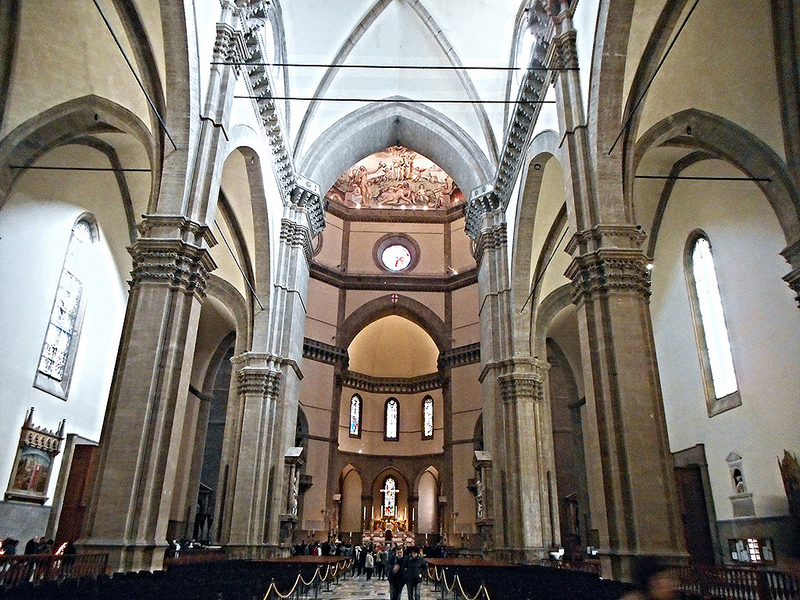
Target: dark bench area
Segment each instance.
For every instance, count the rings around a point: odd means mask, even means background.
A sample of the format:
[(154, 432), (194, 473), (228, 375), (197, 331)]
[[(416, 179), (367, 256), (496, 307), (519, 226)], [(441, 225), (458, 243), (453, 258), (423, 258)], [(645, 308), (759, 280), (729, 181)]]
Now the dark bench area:
[[(20, 582), (16, 586), (0, 589), (0, 600), (170, 600), (189, 598), (193, 600), (262, 600), (272, 584), (283, 596), (292, 590), (300, 575), (305, 582), (312, 582), (319, 568), (321, 576), (340, 577), (348, 566), (347, 559), (340, 557), (302, 557), (289, 559), (204, 561), (192, 564), (174, 564), (164, 571), (146, 571), (63, 579)], [(320, 585), (318, 575), (314, 585)], [(270, 597), (279, 597), (274, 593)]]

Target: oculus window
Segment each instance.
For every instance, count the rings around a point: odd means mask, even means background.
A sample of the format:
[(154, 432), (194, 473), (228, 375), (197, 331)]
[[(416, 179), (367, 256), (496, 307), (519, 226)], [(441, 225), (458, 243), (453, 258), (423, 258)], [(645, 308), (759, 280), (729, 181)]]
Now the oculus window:
[(710, 417), (740, 405), (741, 401), (733, 361), (732, 353), (710, 241), (705, 233), (699, 230), (692, 233), (687, 243), (684, 258), (685, 269), (694, 323), (694, 327), (703, 376), (708, 413)]
[(78, 219), (73, 227), (59, 279), (33, 386), (66, 401), (72, 376), (86, 303), (84, 283), (90, 272), (93, 252), (93, 245), (97, 237), (95, 224), (90, 216), (83, 216)]
[(411, 270), (417, 265), (420, 255), (419, 245), (408, 235), (398, 233), (382, 236), (375, 245), (373, 251), (373, 259), (376, 265), (383, 270), (393, 273), (400, 273)]

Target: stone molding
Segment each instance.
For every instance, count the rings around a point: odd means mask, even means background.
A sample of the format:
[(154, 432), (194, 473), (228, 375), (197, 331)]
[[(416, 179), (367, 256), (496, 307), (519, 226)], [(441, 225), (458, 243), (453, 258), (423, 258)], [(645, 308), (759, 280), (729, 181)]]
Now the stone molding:
[(577, 251), (585, 252), (602, 247), (637, 248), (641, 247), (646, 238), (646, 234), (640, 226), (628, 225), (608, 225), (600, 224), (574, 234), (566, 246), (565, 251), (573, 255)]
[(347, 368), (349, 364), (349, 357), (346, 349), (308, 338), (305, 338), (303, 345), (303, 358), (307, 358), (311, 360), (335, 366), (339, 366), (343, 369)]
[(128, 250), (133, 259), (133, 267), (129, 284), (132, 290), (143, 283), (167, 283), (173, 288), (196, 293), (201, 297), (205, 297), (210, 273), (217, 267), (208, 250), (176, 239), (141, 238)]
[(256, 395), (262, 397), (276, 399), (278, 396), (283, 373), (269, 368), (246, 366), (237, 371), (237, 379), (238, 391), (240, 395)]
[(143, 221), (136, 227), (139, 233), (150, 238), (169, 238), (200, 245), (205, 242), (209, 248), (216, 246), (217, 242), (211, 231), (210, 227), (192, 220), (183, 215), (177, 214), (143, 214)]
[(539, 402), (544, 399), (544, 383), (550, 366), (548, 362), (534, 357), (530, 362), (526, 361), (524, 365), (514, 360), (505, 362), (517, 369), (521, 368), (532, 369), (528, 371), (516, 371), (497, 377), (504, 405), (516, 401), (532, 401)]
[(480, 231), (475, 243), (475, 256), (478, 266), (482, 263), (484, 252), (488, 250), (502, 250), (506, 248), (508, 243), (507, 234), (507, 226), (505, 222), (501, 222)]
[(800, 266), (795, 266), (800, 264), (800, 241), (796, 241), (785, 248), (780, 253), (784, 258), (792, 267), (796, 267), (789, 273), (782, 278), (788, 284), (790, 288), (796, 294), (795, 299), (800, 305)]
[(301, 225), (290, 219), (281, 219), (280, 242), (288, 245), (294, 247), (302, 248), (307, 262), (310, 264), (313, 255), (312, 238), (310, 231), (307, 227)]
[(639, 249), (601, 249), (595, 252), (575, 257), (565, 274), (572, 281), (573, 291), (573, 303), (578, 304), (596, 299), (614, 292), (631, 292), (639, 294), (648, 302), (650, 295), (650, 277), (645, 256)]
[(348, 371), (341, 376), (341, 386), (370, 393), (383, 394), (415, 394), (443, 388), (444, 379), (440, 373), (434, 373), (412, 378), (392, 378), (374, 377)]
[(243, 9), (241, 15), (244, 33), (243, 38), (243, 60), (247, 76), (245, 81), (252, 98), (253, 106), (273, 155), (273, 163), (284, 205), (290, 204), (302, 209), (308, 217), (312, 238), (321, 232), (325, 227), (324, 208), (318, 184), (296, 174), (293, 160), (283, 130), (282, 119), (274, 93), (275, 88), (267, 65), (268, 61), (261, 44), (258, 33), (266, 24), (268, 17), (265, 1), (260, 1)]
[(541, 2), (535, 2), (529, 11), (531, 28), (537, 32), (535, 45), (531, 53), (531, 58), (519, 89), (500, 157), (497, 172), (493, 183), (473, 190), (465, 207), (465, 231), (474, 240), (478, 238), (482, 213), (505, 209), (512, 193), (529, 143), (545, 97), (551, 74), (545, 70), (548, 51), (553, 32), (552, 20), (545, 7)]
[(783, 279), (789, 286), (794, 293), (795, 291), (795, 299), (800, 306), (800, 268), (798, 268), (783, 277)]
[(476, 364), (480, 362), (480, 341), (472, 344), (467, 345), (440, 352), (437, 365), (440, 370), (450, 369), (471, 364)]

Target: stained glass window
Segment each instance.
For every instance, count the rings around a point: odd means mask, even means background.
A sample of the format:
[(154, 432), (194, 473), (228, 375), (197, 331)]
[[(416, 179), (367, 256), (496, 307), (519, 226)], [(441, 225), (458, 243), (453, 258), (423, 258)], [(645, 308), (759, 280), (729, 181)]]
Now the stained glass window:
[(393, 398), (389, 398), (386, 403), (385, 408), (385, 438), (388, 440), (397, 440), (399, 435), (399, 403), (397, 399)]
[(349, 432), (351, 437), (359, 437), (360, 433), (362, 405), (360, 396), (356, 394), (351, 398), (350, 407), (350, 428)]
[(703, 337), (708, 358), (715, 397), (719, 399), (738, 391), (728, 333), (724, 317), (722, 303), (710, 244), (707, 238), (699, 237), (694, 243), (692, 254), (692, 268), (696, 297), (701, 319)]
[(423, 439), (429, 439), (433, 438), (434, 432), (434, 400), (429, 396), (424, 398), (422, 407), (423, 417)]
[(39, 372), (59, 382), (65, 379), (68, 361), (75, 336), (78, 323), (84, 287), (79, 277), (85, 262), (87, 252), (93, 241), (92, 225), (87, 220), (79, 220), (73, 229), (52, 309), (38, 368)]
[(387, 517), (391, 516), (392, 517), (396, 516), (396, 497), (397, 493), (396, 480), (392, 477), (387, 477), (384, 483), (383, 490), (384, 495), (383, 508), (383, 516)]
[(405, 246), (401, 244), (394, 244), (387, 247), (381, 254), (381, 259), (384, 265), (388, 270), (397, 272), (405, 269), (411, 262), (412, 257), (409, 249)]

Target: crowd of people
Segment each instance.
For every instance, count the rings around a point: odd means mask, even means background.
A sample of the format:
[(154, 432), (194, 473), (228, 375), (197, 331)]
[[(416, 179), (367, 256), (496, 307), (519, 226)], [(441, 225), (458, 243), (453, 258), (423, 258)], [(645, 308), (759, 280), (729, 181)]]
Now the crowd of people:
[(23, 552), (19, 553), (19, 540), (12, 537), (8, 537), (0, 541), (0, 555), (11, 556), (22, 554), (27, 555), (60, 554), (75, 554), (76, 550), (73, 542), (67, 542), (56, 548), (54, 540), (38, 536), (34, 536), (25, 544)]
[(354, 557), (354, 578), (363, 577), (369, 582), (374, 577), (379, 580), (386, 580), (389, 586), (390, 600), (401, 600), (402, 592), (406, 588), (409, 600), (420, 600), (421, 586), (427, 567), (426, 558), (446, 557), (445, 547), (440, 544), (404, 548), (401, 544), (367, 544), (363, 546), (347, 544), (338, 540), (332, 543), (327, 541), (308, 543), (304, 541), (294, 546), (293, 555), (330, 556)]

